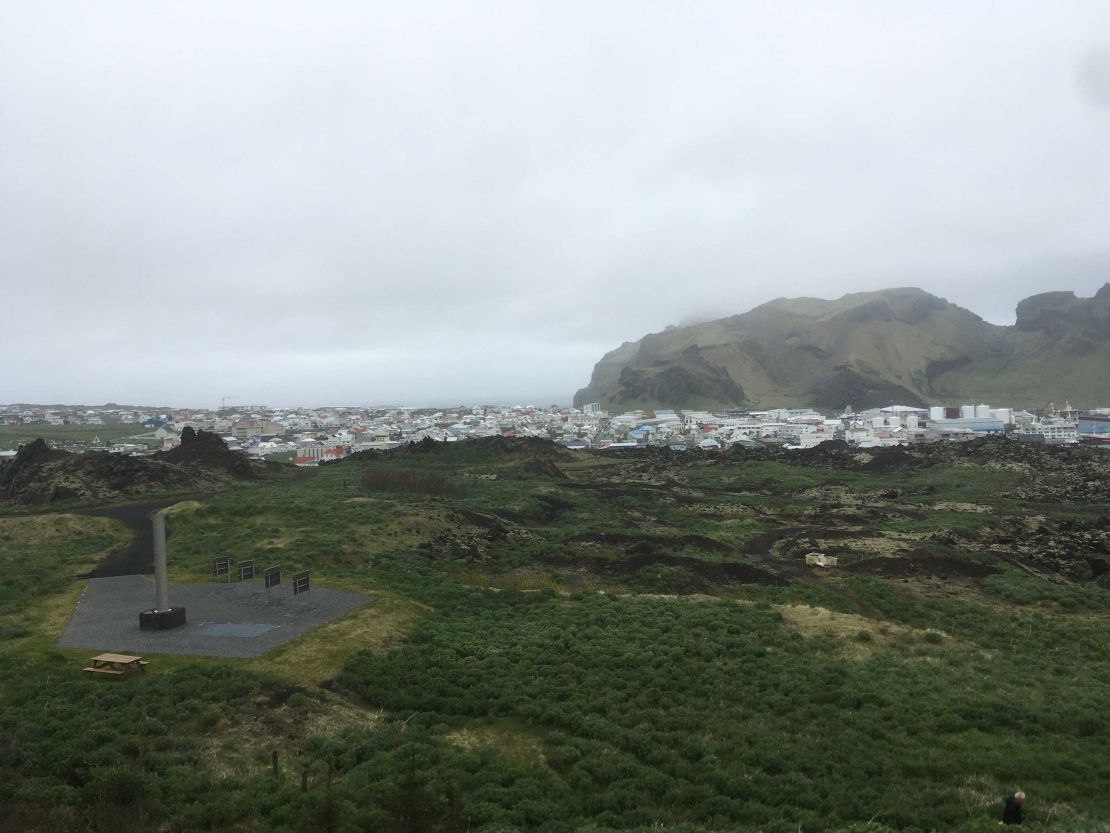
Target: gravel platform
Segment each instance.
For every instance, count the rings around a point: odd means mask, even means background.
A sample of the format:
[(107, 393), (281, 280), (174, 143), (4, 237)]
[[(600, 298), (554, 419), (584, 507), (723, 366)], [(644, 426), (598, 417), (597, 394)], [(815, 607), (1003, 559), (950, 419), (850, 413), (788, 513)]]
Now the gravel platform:
[(90, 579), (59, 640), (58, 647), (141, 654), (172, 654), (240, 658), (255, 657), (371, 601), (364, 594), (317, 587), (295, 597), (288, 582), (270, 590), (270, 602), (261, 582), (170, 585), (171, 605), (186, 607), (187, 625), (166, 631), (142, 631), (139, 627), (139, 612), (155, 606), (154, 582), (140, 574)]

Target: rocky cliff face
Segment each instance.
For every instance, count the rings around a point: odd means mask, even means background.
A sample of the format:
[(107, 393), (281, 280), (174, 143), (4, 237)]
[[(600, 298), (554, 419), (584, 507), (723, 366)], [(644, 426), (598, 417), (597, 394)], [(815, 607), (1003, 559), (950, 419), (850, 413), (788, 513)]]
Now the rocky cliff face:
[(897, 404), (923, 404), (979, 399), (1035, 405), (1068, 399), (1079, 406), (1104, 399), (1110, 389), (1110, 287), (1108, 283), (1092, 298), (1079, 298), (1069, 292), (1051, 292), (1020, 302), (1014, 327), (992, 325), (969, 311), (919, 289), (908, 288), (847, 295), (834, 301), (809, 298), (775, 300), (741, 315), (653, 334), (609, 352), (596, 366), (589, 385), (576, 393), (575, 405), (598, 401), (615, 410), (636, 407), (810, 406), (830, 409)]

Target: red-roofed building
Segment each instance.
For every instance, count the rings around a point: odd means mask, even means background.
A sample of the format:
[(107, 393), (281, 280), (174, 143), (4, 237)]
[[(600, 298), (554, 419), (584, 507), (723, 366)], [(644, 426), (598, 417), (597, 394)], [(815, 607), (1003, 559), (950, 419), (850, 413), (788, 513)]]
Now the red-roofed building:
[(346, 456), (348, 450), (342, 446), (327, 447), (319, 446), (310, 446), (298, 450), (293, 462), (296, 466), (307, 467), (318, 466), (320, 462), (340, 460)]

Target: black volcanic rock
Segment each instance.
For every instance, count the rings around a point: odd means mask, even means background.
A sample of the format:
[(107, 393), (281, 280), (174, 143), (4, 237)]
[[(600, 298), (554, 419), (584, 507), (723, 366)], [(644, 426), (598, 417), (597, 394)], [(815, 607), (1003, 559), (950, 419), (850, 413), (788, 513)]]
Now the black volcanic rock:
[(218, 435), (200, 431), (187, 443), (172, 451), (141, 457), (97, 451), (76, 454), (49, 448), (41, 438), (23, 446), (15, 458), (0, 467), (0, 500), (18, 504), (45, 504), (63, 500), (111, 500), (143, 496), (151, 493), (205, 491), (219, 488), (232, 480), (255, 477), (252, 464), (244, 455), (229, 451)]
[(69, 456), (66, 452), (51, 449), (41, 437), (21, 446), (14, 458), (0, 465), (0, 495), (9, 499), (19, 491), (21, 484), (28, 480), (38, 468), (51, 462), (65, 459)]
[(241, 479), (249, 479), (257, 476), (250, 461), (243, 453), (230, 450), (219, 435), (203, 430), (195, 431), (187, 426), (182, 432), (180, 445), (168, 451), (157, 453), (155, 457), (175, 464), (194, 465), (213, 470), (219, 470)]

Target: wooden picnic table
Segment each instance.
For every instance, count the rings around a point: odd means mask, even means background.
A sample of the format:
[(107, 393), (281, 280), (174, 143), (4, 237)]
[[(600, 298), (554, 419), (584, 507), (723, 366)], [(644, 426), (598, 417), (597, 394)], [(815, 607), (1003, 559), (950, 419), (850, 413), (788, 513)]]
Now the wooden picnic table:
[(91, 666), (84, 669), (86, 673), (101, 674), (113, 676), (120, 676), (131, 671), (145, 671), (145, 665), (150, 664), (139, 656), (124, 655), (113, 653), (103, 653), (91, 659)]

